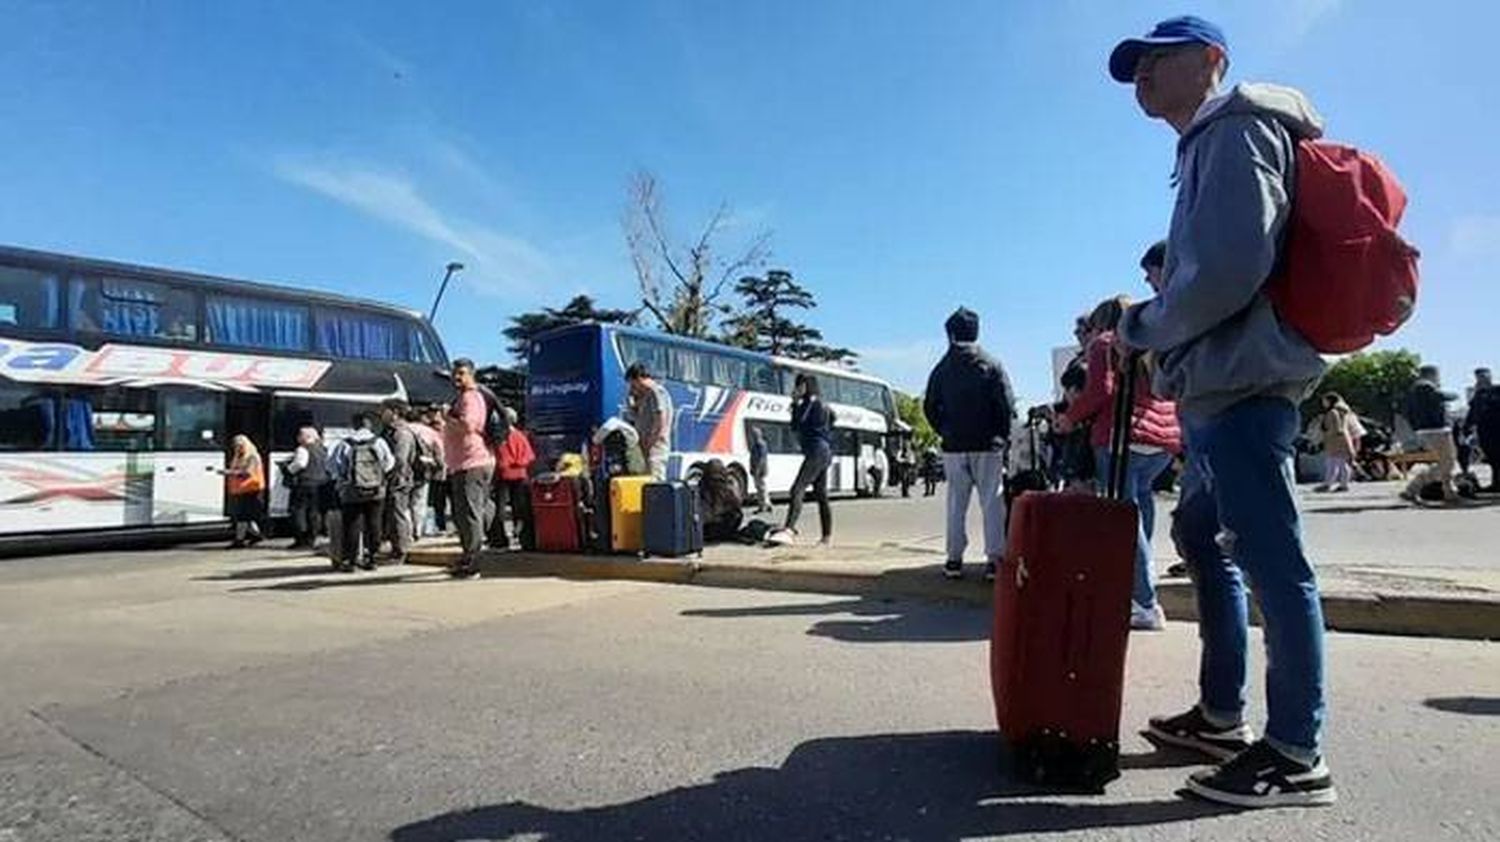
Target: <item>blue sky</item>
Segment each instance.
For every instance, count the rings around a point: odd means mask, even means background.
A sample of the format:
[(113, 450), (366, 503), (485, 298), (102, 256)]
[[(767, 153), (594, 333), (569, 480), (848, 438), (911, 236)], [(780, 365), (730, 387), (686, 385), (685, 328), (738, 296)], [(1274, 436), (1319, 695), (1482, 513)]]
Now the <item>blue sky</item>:
[(446, 2), (442, 4), (113, 2), (8, 3), (0, 96), (0, 242), (356, 293), (426, 310), (447, 260), (469, 264), (436, 320), (451, 352), (499, 360), (506, 316), (586, 291), (610, 306), (634, 306), (636, 289), (619, 223), (630, 173), (644, 166), (663, 182), (671, 220), (684, 235), (723, 199), (735, 208), (726, 246), (762, 227), (773, 231), (774, 265), (791, 269), (823, 302), (811, 319), (836, 342), (862, 350), (867, 369), (919, 388), (942, 347), (941, 321), (959, 303), (981, 312), (984, 344), (1004, 360), (1023, 395), (1039, 400), (1049, 392), (1049, 349), (1067, 342), (1072, 317), (1113, 292), (1144, 293), (1135, 259), (1167, 226), (1174, 135), (1139, 115), (1128, 88), (1110, 82), (1103, 66), (1111, 45), (1165, 16), (1191, 10), (1220, 22), (1231, 40), (1231, 80), (1273, 80), (1305, 89), (1329, 122), (1329, 135), (1379, 152), (1404, 180), (1413, 200), (1403, 229), (1423, 250), (1424, 287), (1417, 317), (1395, 340), (1444, 365), (1456, 385), (1476, 363), (1500, 364), (1500, 170), (1493, 155), (1500, 122), (1491, 39), (1500, 23), (1500, 3), (1334, 0), (1181, 3), (1051, 2)]

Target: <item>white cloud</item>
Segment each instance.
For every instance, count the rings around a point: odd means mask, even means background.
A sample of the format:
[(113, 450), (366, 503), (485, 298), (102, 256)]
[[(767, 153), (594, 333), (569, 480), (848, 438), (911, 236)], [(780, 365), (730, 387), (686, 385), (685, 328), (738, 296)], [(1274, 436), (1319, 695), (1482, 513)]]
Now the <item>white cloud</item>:
[(1449, 245), (1454, 254), (1459, 257), (1500, 256), (1500, 215), (1476, 215), (1459, 218), (1454, 223), (1450, 234)]
[(1344, 0), (1283, 0), (1280, 4), (1287, 28), (1286, 37), (1289, 42), (1294, 44), (1303, 40), (1316, 25), (1339, 10)]
[(858, 347), (854, 349), (860, 356), (860, 367), (867, 372), (883, 378), (902, 390), (915, 394), (923, 392), (930, 371), (945, 351), (946, 342), (938, 339), (925, 339), (889, 345)]
[(527, 288), (550, 272), (550, 263), (543, 253), (522, 239), (448, 215), (423, 196), (414, 182), (402, 175), (375, 168), (323, 163), (284, 155), (273, 162), (273, 173), (283, 180), (325, 196), (366, 215), (453, 249), (468, 267), (464, 279), (482, 291), (503, 295)]

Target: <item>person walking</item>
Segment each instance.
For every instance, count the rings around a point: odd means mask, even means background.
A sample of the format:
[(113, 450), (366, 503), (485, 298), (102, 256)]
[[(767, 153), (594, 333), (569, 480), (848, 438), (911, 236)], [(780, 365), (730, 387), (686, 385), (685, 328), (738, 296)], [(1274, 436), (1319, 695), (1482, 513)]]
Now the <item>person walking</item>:
[(832, 542), (832, 514), (828, 496), (828, 471), (832, 461), (832, 437), (833, 413), (821, 400), (819, 383), (815, 375), (800, 373), (795, 377), (791, 413), (791, 427), (797, 436), (803, 459), (793, 483), (784, 527), (770, 536), (772, 543), (788, 544), (794, 542), (798, 536), (797, 528), (806, 492), (810, 486), (818, 506), (821, 530), (820, 544), (827, 547)]
[[(1127, 308), (1117, 331), (1122, 347), (1150, 351), (1154, 360), (1154, 392), (1177, 403), (1189, 459), (1173, 534), (1195, 574), (1202, 651), (1198, 703), (1183, 714), (1150, 718), (1149, 733), (1159, 741), (1193, 748), (1223, 765), (1191, 774), (1185, 787), (1198, 797), (1243, 807), (1328, 804), (1337, 794), (1321, 748), (1326, 715), (1324, 624), (1317, 578), (1303, 546), (1292, 463), (1300, 422), (1298, 404), (1323, 374), (1326, 364), (1306, 339), (1280, 319), (1262, 288), (1276, 266), (1291, 206), (1297, 142), (1321, 136), (1322, 122), (1302, 93), (1280, 86), (1242, 84), (1220, 92), (1229, 52), (1222, 30), (1201, 18), (1185, 16), (1162, 21), (1146, 37), (1123, 40), (1110, 55), (1109, 72), (1118, 82), (1133, 83), (1137, 102), (1148, 117), (1164, 121), (1176, 131), (1176, 199), (1169, 228), (1161, 295)], [(1263, 615), (1268, 719), (1263, 739), (1256, 741), (1245, 717), (1250, 586)]]
[(921, 471), (924, 482), (924, 497), (934, 497), (941, 472), (941, 455), (935, 448), (929, 447), (922, 452)]
[(334, 568), (341, 572), (350, 572), (357, 566), (366, 570), (375, 570), (377, 553), (381, 543), (383, 511), (388, 488), (387, 477), (396, 467), (396, 459), (386, 441), (375, 434), (372, 415), (361, 411), (352, 418), (353, 432), (337, 444), (330, 455), (330, 469), (339, 491), (342, 546)]
[(490, 531), (490, 547), (498, 549), (509, 549), (511, 543), (507, 530), (507, 522), (515, 524), (520, 547), (525, 548), (532, 546), (530, 503), (528, 480), (532, 466), (536, 459), (534, 450), (525, 431), (518, 426), (518, 415), (512, 407), (504, 407), (504, 412), (510, 425), (510, 433), (496, 449), (495, 498), (495, 515)]
[(490, 502), (491, 485), (495, 464), (494, 455), (484, 437), (488, 408), (478, 388), (474, 363), (465, 357), (454, 361), (452, 373), (455, 397), (444, 420), (444, 450), (454, 519), (461, 545), (461, 556), (448, 570), (454, 578), (479, 578), (477, 556), (481, 549), (493, 514)]
[(1089, 319), (1091, 336), (1086, 350), (1089, 375), (1084, 388), (1059, 421), (1063, 429), (1088, 426), (1096, 464), (1095, 474), (1101, 485), (1112, 475), (1111, 433), (1115, 424), (1116, 393), (1124, 376), (1135, 378), (1134, 396), (1129, 431), (1129, 453), (1124, 478), (1123, 497), (1136, 503), (1138, 518), (1131, 627), (1136, 630), (1159, 631), (1165, 628), (1165, 615), (1157, 599), (1152, 566), (1152, 541), (1155, 519), (1154, 483), (1183, 449), (1175, 404), (1155, 396), (1143, 365), (1136, 364), (1126, 374), (1121, 371), (1127, 359), (1118, 342), (1115, 331), (1129, 300), (1123, 296), (1106, 300), (1096, 307)]
[(767, 486), (768, 461), (769, 449), (762, 429), (758, 426), (751, 426), (750, 431), (749, 460), (750, 464), (750, 475), (754, 485), (757, 504), (754, 513), (761, 514), (771, 511)]
[(324, 486), (328, 483), (327, 452), (315, 427), (305, 426), (298, 430), (298, 445), (286, 470), (289, 481), (289, 504), (294, 536), (290, 549), (312, 549), (322, 528), (326, 492)]
[(960, 306), (945, 323), (950, 348), (931, 373), (925, 394), (924, 409), (928, 421), (942, 439), (944, 476), (947, 483), (947, 528), (945, 577), (958, 580), (963, 574), (963, 557), (968, 545), (966, 521), (971, 496), (977, 491), (983, 523), (986, 580), (993, 580), (1005, 548), (1005, 506), (1002, 494), (1005, 453), (1015, 412), (1011, 385), (1002, 366), (978, 345), (979, 316), (969, 309)]
[(237, 434), (231, 439), (231, 455), (228, 467), (220, 472), (225, 476), (228, 499), (228, 511), (233, 529), (233, 538), (230, 548), (237, 549), (258, 544), (263, 538), (260, 522), (264, 516), (265, 472), (259, 451), (247, 435)]
[(1422, 449), (1435, 455), (1436, 464), (1414, 474), (1400, 496), (1410, 502), (1419, 502), (1421, 488), (1436, 481), (1440, 487), (1443, 502), (1451, 504), (1459, 500), (1454, 480), (1457, 453), (1449, 418), (1448, 404), (1457, 399), (1457, 394), (1441, 390), (1440, 370), (1435, 366), (1427, 365), (1419, 367), (1418, 378), (1408, 392), (1405, 403), (1405, 414)]
[(421, 522), (416, 515), (417, 488), (420, 465), (421, 448), (416, 431), (412, 429), (408, 421), (409, 405), (403, 400), (392, 398), (382, 402), (381, 418), (396, 466), (389, 472), (386, 507), (390, 513), (391, 531), (391, 557), (394, 564), (404, 564), (412, 545), (418, 536)]
[(629, 390), (630, 402), (625, 419), (634, 427), (639, 437), (639, 447), (644, 457), (648, 472), (655, 482), (665, 481), (667, 477), (667, 465), (671, 447), (671, 434), (674, 416), (673, 402), (667, 390), (656, 381), (644, 363), (636, 362), (628, 368), (626, 374)]
[(1315, 490), (1319, 492), (1348, 492), (1353, 474), (1352, 463), (1359, 450), (1359, 443), (1362, 433), (1358, 418), (1339, 393), (1331, 392), (1321, 396), (1322, 411), (1315, 421), (1319, 440), (1323, 448), (1325, 468), (1323, 481)]
[(1495, 387), (1490, 368), (1480, 368), (1475, 370), (1475, 386), (1469, 402), (1465, 425), (1476, 433), (1481, 451), (1490, 468), (1491, 479), (1486, 491), (1493, 493), (1500, 492), (1500, 387)]

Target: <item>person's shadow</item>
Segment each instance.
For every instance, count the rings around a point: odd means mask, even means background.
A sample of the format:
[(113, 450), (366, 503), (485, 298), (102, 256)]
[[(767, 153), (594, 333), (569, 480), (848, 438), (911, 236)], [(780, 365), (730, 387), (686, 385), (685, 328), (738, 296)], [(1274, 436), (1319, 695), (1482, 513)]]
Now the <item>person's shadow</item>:
[(686, 610), (681, 613), (689, 617), (726, 619), (777, 616), (806, 616), (851, 615), (851, 619), (820, 619), (807, 630), (809, 635), (856, 643), (926, 642), (962, 642), (986, 640), (991, 636), (992, 611), (972, 606), (937, 605), (915, 601), (866, 596), (838, 599), (826, 602), (728, 608)]
[(711, 783), (681, 788), (616, 805), (559, 810), (513, 801), (441, 814), (397, 828), (390, 835), (391, 842), (443, 842), (520, 837), (557, 842), (666, 839), (745, 839), (822, 840), (838, 838), (883, 838), (939, 841), (1108, 827), (1134, 827), (1192, 820), (1229, 811), (1206, 803), (1168, 796), (1152, 801), (1121, 803), (1071, 797), (1066, 800), (1036, 800), (1041, 793), (1010, 781), (1000, 771), (1005, 762), (996, 735), (975, 730), (817, 739), (800, 744), (779, 768), (750, 767), (718, 774)]

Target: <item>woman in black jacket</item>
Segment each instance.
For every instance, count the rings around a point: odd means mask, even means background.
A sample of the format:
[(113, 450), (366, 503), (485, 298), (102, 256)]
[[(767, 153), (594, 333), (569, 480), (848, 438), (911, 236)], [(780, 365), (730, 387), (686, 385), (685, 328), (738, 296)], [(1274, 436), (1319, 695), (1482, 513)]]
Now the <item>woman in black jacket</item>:
[(832, 457), (832, 436), (833, 414), (821, 400), (818, 382), (815, 376), (808, 374), (797, 374), (794, 386), (791, 425), (798, 437), (803, 460), (792, 489), (785, 526), (769, 538), (773, 543), (791, 543), (797, 536), (796, 528), (807, 488), (811, 486), (818, 505), (822, 531), (821, 544), (831, 544), (832, 516), (828, 498), (828, 473)]

